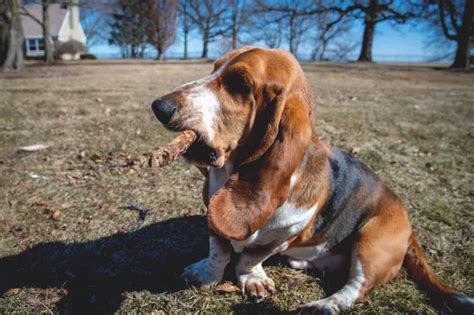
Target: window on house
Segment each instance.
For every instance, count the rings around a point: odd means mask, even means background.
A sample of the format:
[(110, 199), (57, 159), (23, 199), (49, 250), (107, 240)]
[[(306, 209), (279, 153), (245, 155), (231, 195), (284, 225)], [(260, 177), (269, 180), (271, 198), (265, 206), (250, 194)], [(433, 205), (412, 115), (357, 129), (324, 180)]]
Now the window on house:
[(45, 49), (44, 44), (44, 40), (41, 38), (28, 38), (26, 41), (26, 51), (28, 55), (33, 56), (39, 56), (43, 54)]
[(28, 45), (29, 51), (36, 51), (38, 50), (37, 39), (28, 39)]
[(41, 39), (38, 39), (38, 50), (40, 51), (44, 51), (45, 47), (44, 46), (44, 41), (41, 37)]

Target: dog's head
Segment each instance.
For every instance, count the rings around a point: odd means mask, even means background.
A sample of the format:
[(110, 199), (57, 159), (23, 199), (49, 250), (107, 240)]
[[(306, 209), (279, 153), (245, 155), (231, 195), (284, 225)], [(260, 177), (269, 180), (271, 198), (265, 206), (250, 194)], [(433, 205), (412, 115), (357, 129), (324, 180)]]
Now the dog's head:
[(180, 86), (153, 102), (152, 109), (159, 120), (169, 129), (177, 131), (189, 129), (194, 130), (198, 135), (198, 139), (185, 154), (185, 158), (200, 166), (222, 167), (227, 159), (232, 155), (240, 155), (236, 158), (252, 159), (250, 155), (255, 155), (254, 159), (272, 143), (277, 134), (282, 113), (288, 101), (298, 101), (309, 117), (311, 113), (312, 97), (298, 63), (289, 53), (279, 50), (244, 47), (227, 54), (216, 61), (212, 72), (206, 77)]
[(261, 221), (285, 200), (288, 194), (291, 176), (302, 158), (305, 149), (316, 136), (314, 129), (313, 97), (306, 79), (301, 68), (295, 58), (287, 52), (281, 50), (244, 47), (230, 52), (215, 62), (213, 71), (206, 77), (181, 86), (153, 102), (152, 109), (159, 120), (169, 129), (176, 131), (190, 129), (198, 133), (198, 140), (185, 152), (185, 159), (201, 167), (222, 167), (229, 158), (238, 168), (225, 185), (212, 198), (209, 207), (209, 217), (211, 226), (219, 233), (233, 239), (243, 239), (256, 230)]

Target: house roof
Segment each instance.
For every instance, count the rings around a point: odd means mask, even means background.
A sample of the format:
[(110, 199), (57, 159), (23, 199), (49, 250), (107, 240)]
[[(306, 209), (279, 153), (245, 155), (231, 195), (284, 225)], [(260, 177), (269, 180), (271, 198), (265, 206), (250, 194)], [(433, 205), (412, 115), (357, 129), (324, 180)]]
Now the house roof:
[[(50, 29), (50, 36), (57, 36), (67, 12), (67, 8), (64, 7), (60, 4), (57, 3), (53, 4), (49, 4), (48, 13), (49, 11)], [(22, 23), (24, 35), (25, 37), (30, 36), (37, 36), (42, 37), (42, 26), (29, 16), (22, 14)], [(39, 4), (28, 4), (24, 6), (26, 11), (40, 21), (42, 21), (42, 6)]]

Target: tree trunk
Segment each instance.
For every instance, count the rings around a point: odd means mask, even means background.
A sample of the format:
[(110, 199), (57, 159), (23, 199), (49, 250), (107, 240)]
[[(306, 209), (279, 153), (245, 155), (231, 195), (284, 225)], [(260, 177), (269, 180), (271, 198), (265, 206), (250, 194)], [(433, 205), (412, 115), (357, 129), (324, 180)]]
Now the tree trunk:
[(5, 4), (0, 5), (0, 18), (0, 63), (2, 66), (4, 61), (5, 61), (8, 50), (9, 44), (9, 37), (11, 21), (11, 17), (9, 17), (8, 12), (10, 11), (7, 5), (7, 3), (3, 3)]
[[(237, 13), (235, 8), (232, 15), (232, 22), (231, 29), (232, 27), (231, 33), (232, 41), (231, 43), (232, 49), (236, 49), (237, 47)], [(238, 4), (234, 4), (235, 7)]]
[(157, 52), (157, 56), (156, 59), (158, 60), (162, 60), (164, 59), (164, 55), (163, 50), (161, 46), (157, 46), (156, 48)]
[(320, 40), (322, 41), (320, 54), (319, 56), (319, 60), (323, 61), (325, 57), (325, 55), (327, 48), (329, 40), (325, 39)]
[(365, 21), (365, 24), (363, 38), (360, 55), (358, 59), (358, 61), (365, 62), (371, 62), (373, 61), (372, 54), (373, 38), (375, 29), (375, 23), (369, 21)]
[(45, 53), (44, 60), (48, 66), (54, 62), (53, 49), (51, 43), (50, 31), (49, 16), (49, 0), (42, 0), (42, 5), (43, 23), (42, 28), (43, 26), (43, 36)]
[(289, 27), (290, 27), (289, 34), (289, 49), (292, 54), (295, 54), (294, 47), (294, 40), (295, 36), (294, 31), (294, 18), (293, 13), (291, 16), (290, 14)]
[(183, 59), (188, 59), (188, 35), (190, 31), (190, 28), (188, 19), (187, 4), (189, 4), (185, 0), (182, 8), (183, 20), (184, 45), (184, 54)]
[(232, 28), (232, 49), (236, 49), (237, 47), (237, 31), (235, 25), (233, 25)]
[(456, 42), (457, 40), (457, 46), (455, 58), (451, 68), (462, 69), (470, 69), (470, 55), (471, 49), (470, 32), (474, 27), (473, 23), (474, 17), (474, 2), (471, 0), (465, 0), (465, 4), (464, 8), (463, 19), (461, 27), (457, 35)]
[(186, 29), (184, 32), (184, 54), (183, 59), (188, 59), (188, 32)]
[(372, 53), (373, 40), (375, 31), (377, 14), (378, 6), (378, 0), (370, 0), (369, 5), (365, 14), (364, 25), (364, 30), (362, 43), (360, 55), (357, 61), (364, 62), (373, 62)]
[(203, 42), (202, 53), (201, 58), (208, 58), (208, 52), (209, 36), (208, 31), (204, 31), (203, 36)]
[(21, 22), (21, 18), (19, 10), (19, 0), (10, 0), (11, 20), (11, 24), (9, 28), (8, 48), (5, 60), (3, 63), (2, 68), (4, 71), (13, 70), (18, 70), (23, 68), (23, 31)]

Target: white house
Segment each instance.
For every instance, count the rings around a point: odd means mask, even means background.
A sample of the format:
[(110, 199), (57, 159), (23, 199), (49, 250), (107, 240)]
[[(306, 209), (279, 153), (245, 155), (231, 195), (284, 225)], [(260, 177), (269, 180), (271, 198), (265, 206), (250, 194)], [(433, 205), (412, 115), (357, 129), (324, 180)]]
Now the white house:
[[(48, 10), (50, 23), (50, 39), (53, 44), (68, 42), (72, 40), (80, 42), (86, 45), (86, 36), (79, 20), (79, 5), (74, 5), (51, 3)], [(24, 49), (26, 57), (33, 57), (44, 56), (44, 43), (41, 25), (36, 20), (42, 21), (42, 6), (39, 4), (27, 4), (24, 9), (29, 13), (22, 15), (22, 23), (25, 41)], [(79, 59), (79, 54), (63, 54), (61, 59)]]

